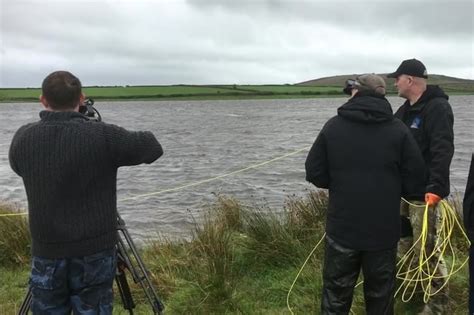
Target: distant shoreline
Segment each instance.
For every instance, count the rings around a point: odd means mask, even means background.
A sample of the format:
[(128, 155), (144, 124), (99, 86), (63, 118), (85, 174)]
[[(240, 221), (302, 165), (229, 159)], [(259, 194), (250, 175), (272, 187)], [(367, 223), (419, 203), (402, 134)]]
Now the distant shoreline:
[[(341, 94), (323, 95), (270, 95), (256, 95), (234, 96), (219, 95), (213, 96), (197, 96), (199, 95), (180, 97), (141, 97), (119, 98), (110, 97), (106, 98), (98, 97), (90, 97), (96, 101), (118, 102), (135, 101), (176, 101), (199, 101), (240, 100), (269, 100), (273, 99), (277, 100), (280, 99), (311, 99), (334, 98), (344, 98), (349, 97), (342, 93)], [(13, 99), (0, 99), (0, 104), (13, 103), (32, 103), (39, 102), (38, 98), (15, 98)], [(448, 96), (461, 95), (474, 95), (474, 92), (448, 92)], [(397, 93), (389, 93), (385, 96), (397, 96)]]
[[(90, 97), (96, 101), (118, 102), (135, 101), (180, 101), (203, 101), (210, 100), (208, 101), (231, 100), (259, 100), (282, 99), (312, 99), (329, 98), (346, 97), (346, 95), (341, 93), (340, 95), (257, 95), (235, 96), (215, 95), (217, 96), (199, 96), (173, 97), (146, 97), (116, 98), (112, 98)], [(31, 98), (23, 99), (18, 98), (14, 99), (4, 99), (0, 100), (0, 104), (5, 103), (24, 103), (39, 102), (38, 98)]]
[[(201, 100), (235, 100), (268, 99), (296, 99), (346, 97), (342, 90), (344, 83), (335, 81), (327, 85), (312, 85), (300, 84), (292, 85), (288, 84), (280, 85), (180, 85), (154, 86), (97, 86), (83, 87), (83, 91), (86, 96), (95, 100), (108, 101), (172, 101)], [(0, 103), (37, 102), (41, 93), (41, 88), (0, 88)], [(440, 85), (448, 95), (474, 95), (474, 84), (456, 83), (449, 81), (437, 81), (433, 79), (434, 83)], [(387, 81), (387, 96), (396, 95), (395, 87)]]
[[(175, 100), (223, 100), (254, 99), (299, 98), (337, 96), (344, 95), (340, 87), (334, 86), (308, 86), (286, 85), (204, 85), (200, 86), (192, 85), (172, 85), (168, 86), (126, 86), (104, 87), (84, 87), (83, 91), (86, 96), (96, 100), (119, 101), (144, 100), (150, 100), (155, 101), (164, 100), (168, 101)], [(41, 88), (20, 88), (18, 89), (0, 89), (0, 102), (22, 102), (37, 101), (41, 92)]]

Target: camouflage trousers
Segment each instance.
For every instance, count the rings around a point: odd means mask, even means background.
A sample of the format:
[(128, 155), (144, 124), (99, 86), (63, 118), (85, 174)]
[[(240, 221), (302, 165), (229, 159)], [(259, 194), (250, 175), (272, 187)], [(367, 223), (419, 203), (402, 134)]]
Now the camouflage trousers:
[(115, 248), (94, 254), (77, 258), (55, 259), (47, 259), (33, 256), (30, 283), (33, 295), (31, 307), (33, 314), (48, 315), (70, 314), (72, 310), (76, 314), (92, 315), (99, 314), (112, 314), (113, 296), (112, 286), (116, 271), (116, 257)]
[[(409, 201), (413, 204), (418, 205), (418, 207), (410, 205), (402, 200), (400, 215), (409, 218), (413, 232), (413, 236), (401, 238), (398, 245), (398, 254), (399, 258), (403, 257), (419, 238), (422, 231), (424, 208), (425, 203), (417, 201)], [(431, 297), (420, 314), (428, 315), (435, 314), (446, 314), (448, 305), (448, 286), (445, 286), (442, 290), (435, 295)], [(425, 250), (428, 256), (432, 255), (436, 240), (436, 233), (440, 225), (440, 219), (437, 207), (428, 209), (428, 230)], [(436, 292), (445, 282), (447, 271), (445, 262), (442, 259), (436, 269), (436, 264), (439, 258), (439, 253), (435, 252), (429, 262), (429, 266), (430, 270), (435, 270), (435, 277), (442, 277), (438, 279), (434, 278), (431, 283), (431, 292)], [(421, 247), (421, 241), (416, 244), (414, 249), (415, 255), (414, 264), (418, 264), (419, 255)], [(411, 269), (416, 266), (410, 266)]]

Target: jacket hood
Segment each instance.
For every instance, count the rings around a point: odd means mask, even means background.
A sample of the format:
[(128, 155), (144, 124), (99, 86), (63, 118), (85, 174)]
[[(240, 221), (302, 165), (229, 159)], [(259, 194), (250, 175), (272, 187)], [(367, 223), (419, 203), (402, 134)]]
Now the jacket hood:
[(445, 93), (439, 86), (435, 85), (427, 85), (427, 89), (425, 91), (419, 99), (415, 104), (420, 103), (424, 103), (434, 98), (441, 97), (441, 98), (445, 98), (447, 101), (449, 98), (449, 96), (445, 94)]
[(338, 108), (338, 115), (350, 120), (368, 124), (373, 123), (379, 123), (393, 120), (393, 112), (390, 104), (385, 97), (371, 94), (365, 94), (359, 95), (359, 92), (345, 104)]

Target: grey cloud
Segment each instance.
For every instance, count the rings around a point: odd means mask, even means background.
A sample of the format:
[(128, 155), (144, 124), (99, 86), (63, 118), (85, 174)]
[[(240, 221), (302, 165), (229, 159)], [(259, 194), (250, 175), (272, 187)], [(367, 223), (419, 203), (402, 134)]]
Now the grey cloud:
[[(195, 1), (65, 1), (20, 1), (3, 3), (1, 15), (1, 55), (0, 86), (38, 86), (46, 73), (60, 68), (69, 69), (81, 75), (85, 85), (162, 84), (188, 83), (193, 84), (224, 83), (293, 83), (318, 77), (345, 73), (382, 72), (393, 71), (401, 59), (417, 57), (427, 62), (430, 72), (472, 77), (472, 37), (466, 32), (454, 32), (448, 37), (450, 26), (432, 36), (413, 31), (422, 19), (412, 20), (421, 8), (421, 3), (411, 4), (412, 11), (402, 12), (387, 1), (377, 1), (385, 4), (368, 9), (370, 1), (353, 6), (354, 2), (302, 2), (264, 1), (257, 2)], [(436, 14), (452, 14), (442, 6), (433, 5)], [(464, 15), (456, 11), (459, 22), (454, 29), (464, 25)]]
[(404, 32), (410, 35), (447, 36), (463, 37), (468, 36), (472, 39), (474, 32), (473, 25), (474, 3), (469, 0), (460, 0), (410, 1), (406, 0), (396, 1), (381, 0), (349, 1), (336, 0), (332, 1), (270, 0), (245, 0), (241, 1), (225, 0), (187, 0), (190, 5), (200, 10), (219, 10), (251, 16), (256, 19), (263, 18), (290, 20), (298, 20), (303, 19), (310, 22), (327, 23), (346, 28), (349, 34), (358, 30), (370, 32)]

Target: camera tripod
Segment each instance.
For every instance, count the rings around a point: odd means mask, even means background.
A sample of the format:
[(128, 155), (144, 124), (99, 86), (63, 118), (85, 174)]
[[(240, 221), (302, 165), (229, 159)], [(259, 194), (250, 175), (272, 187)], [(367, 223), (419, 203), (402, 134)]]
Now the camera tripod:
[[(145, 294), (154, 314), (161, 315), (164, 309), (163, 305), (159, 299), (148, 274), (148, 272), (134, 244), (123, 219), (117, 213), (117, 221), (118, 241), (116, 245), (117, 253), (117, 269), (115, 277), (115, 281), (121, 298), (124, 310), (128, 310), (129, 314), (133, 315), (133, 310), (136, 306), (131, 293), (125, 271), (130, 272), (131, 276), (135, 283), (139, 283)], [(27, 315), (31, 305), (32, 299), (32, 292), (30, 287), (24, 300), (19, 310), (19, 315)]]

